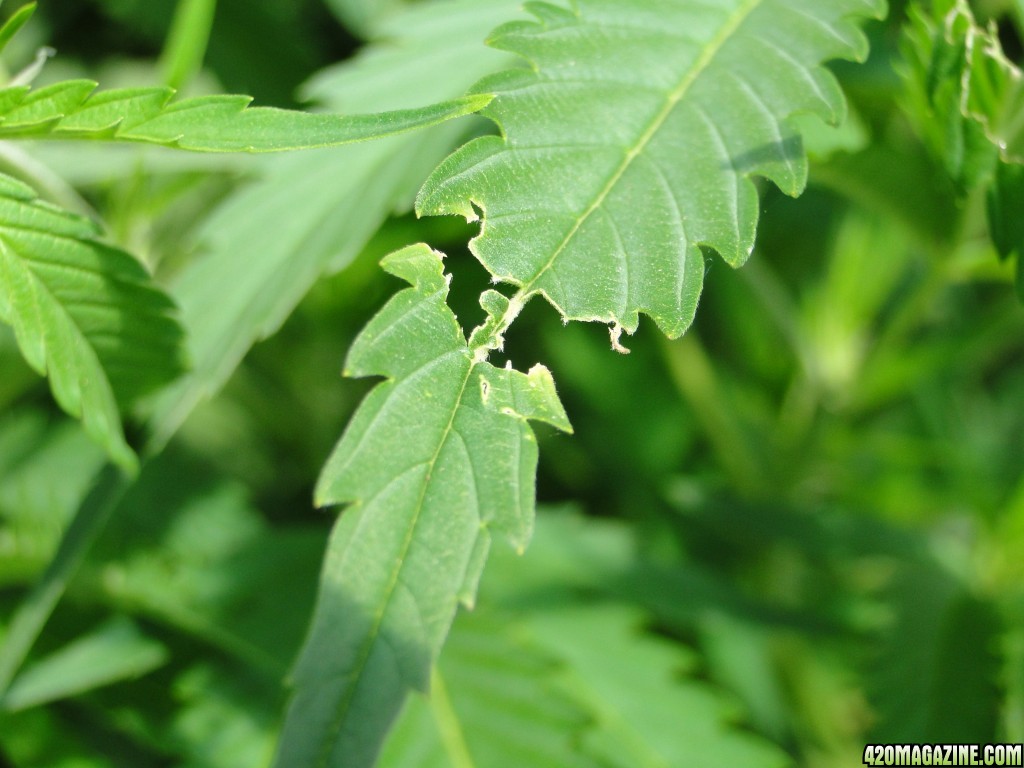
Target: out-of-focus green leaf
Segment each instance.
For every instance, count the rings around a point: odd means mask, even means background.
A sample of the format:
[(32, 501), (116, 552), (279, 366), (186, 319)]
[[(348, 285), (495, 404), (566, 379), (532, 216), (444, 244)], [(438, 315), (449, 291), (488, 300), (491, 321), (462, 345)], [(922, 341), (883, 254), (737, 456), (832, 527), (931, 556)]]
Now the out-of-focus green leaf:
[(217, 0), (179, 0), (176, 6), (175, 14), (161, 58), (161, 67), (164, 73), (164, 83), (173, 89), (179, 89), (188, 82), (201, 68), (217, 5)]
[[(852, 213), (844, 218), (834, 236), (834, 245), (822, 280), (806, 290), (800, 305), (801, 357), (809, 378), (833, 406), (849, 402), (855, 397), (876, 340), (877, 332), (872, 326), (893, 301), (896, 289), (913, 266), (911, 246), (905, 230), (885, 218), (860, 216)], [(864, 253), (878, 253), (888, 249), (889, 257), (879, 260), (864, 259)]]
[(566, 690), (592, 714), (596, 722), (583, 741), (585, 751), (603, 762), (623, 768), (685, 765), (712, 768), (726, 765), (791, 766), (790, 757), (769, 742), (742, 732), (732, 724), (736, 714), (711, 687), (678, 676), (694, 668), (692, 659), (680, 646), (638, 632), (639, 616), (631, 610), (600, 604), (590, 607), (563, 607), (529, 618), (528, 626), (535, 641), (566, 667), (563, 677)]
[(74, 586), (72, 596), (80, 600), (103, 600), (117, 609), (155, 621), (227, 653), (276, 678), (283, 675), (301, 642), (303, 627), (312, 606), (317, 570), (325, 536), (323, 531), (303, 526), (271, 527), (261, 518), (242, 486), (219, 477), (194, 460), (185, 460), (173, 451), (148, 463), (115, 512), (118, 523), (98, 539), (92, 557)]
[(389, 16), (407, 5), (410, 0), (327, 0), (327, 4), (339, 19), (353, 32), (365, 39), (374, 37), (379, 31), (381, 26)]
[[(386, 256), (381, 266), (414, 286), (395, 295), (354, 341), (346, 361), (347, 376), (387, 376), (363, 402), (324, 468), (316, 488), (317, 504), (351, 504), (336, 524), (327, 552), (313, 625), (294, 674), (295, 693), (287, 715), (276, 765), (287, 768), (310, 765), (367, 766), (373, 764), (387, 730), (410, 689), (426, 690), (431, 665), (441, 647), (459, 602), (472, 603), (489, 548), (491, 531), (507, 535), (519, 549), (526, 547), (532, 529), (537, 446), (527, 419), (542, 421), (564, 430), (570, 429), (549, 372), (538, 364), (527, 374), (485, 363), (474, 333), (469, 345), (446, 302), (448, 284), (439, 255), (421, 243)], [(509, 300), (490, 290), (480, 300), (490, 316), (483, 329), (502, 313)]]
[(527, 765), (542, 768), (596, 768), (597, 762), (580, 753), (576, 743), (590, 721), (586, 712), (553, 682), (558, 666), (542, 652), (524, 641), (522, 629), (514, 620), (476, 611), (460, 613), (452, 628), (427, 695), (413, 694), (385, 744), (379, 763), (380, 768), (448, 768), (453, 765)]
[[(104, 460), (102, 452), (85, 434), (72, 423), (53, 424), (41, 413), (25, 409), (0, 419), (0, 585), (23, 583), (38, 575), (56, 550), (61, 534)], [(61, 483), (53, 483), (53, 466), (61, 466)]]
[(0, 52), (2, 52), (9, 42), (32, 16), (36, 8), (36, 2), (31, 2), (25, 4), (14, 13), (0, 28)]
[(994, 24), (985, 29), (978, 24), (967, 0), (923, 0), (912, 6), (904, 43), (904, 56), (907, 66), (906, 78), (918, 128), (945, 162), (954, 179), (968, 189), (987, 175), (997, 154), (1005, 162), (1024, 164), (1024, 74), (1004, 53)]
[(1016, 286), (1019, 297), (1024, 301), (1024, 165), (1001, 163), (996, 168), (992, 185), (988, 188), (987, 201), (987, 211), (990, 235), (999, 255), (1003, 259), (1016, 257)]
[(203, 665), (189, 669), (175, 681), (173, 696), (180, 706), (170, 727), (173, 741), (182, 755), (184, 768), (244, 768), (267, 765), (273, 753), (275, 730), (272, 714), (279, 698), (277, 686), (259, 684), (241, 675), (232, 678), (223, 668)]
[(0, 325), (0, 410), (6, 410), (11, 403), (37, 386), (39, 381), (38, 376), (27, 363), (18, 350), (17, 342), (13, 332), (8, 326)]
[(985, 33), (974, 24), (969, 8), (958, 0), (932, 0), (911, 5), (903, 42), (904, 76), (907, 111), (932, 153), (940, 159), (961, 193), (970, 190), (990, 175), (998, 150), (987, 137), (981, 124), (968, 113), (965, 87), (969, 87), (972, 49), (984, 42), (976, 36)]
[(958, 743), (988, 743), (998, 740), (998, 639), (1002, 629), (992, 605), (967, 591), (966, 587), (934, 563), (908, 563), (897, 577), (890, 602), (895, 615), (886, 635), (881, 655), (873, 661), (868, 680), (871, 702), (878, 716), (867, 741), (878, 744), (903, 740), (920, 743), (931, 743), (946, 739)]
[(838, 125), (831, 125), (812, 114), (799, 115), (791, 119), (791, 123), (801, 135), (804, 147), (809, 157), (815, 160), (823, 160), (838, 152), (852, 153), (864, 149), (870, 141), (869, 131), (862, 118), (852, 109), (848, 109), (845, 119)]
[(820, 65), (825, 59), (865, 57), (868, 45), (852, 17), (882, 13), (885, 4), (871, 0), (790, 0), (786, 2), (578, 1), (570, 9), (548, 3), (529, 4), (538, 21), (509, 24), (495, 31), (490, 44), (523, 56), (532, 66), (489, 77), (474, 87), (477, 92), (497, 94), (485, 113), (502, 127), (503, 136), (475, 139), (447, 159), (425, 183), (416, 202), (419, 214), (456, 214), (485, 223), (470, 248), (496, 279), (519, 286), (523, 300), (542, 293), (567, 318), (613, 324), (613, 347), (620, 329), (633, 332), (644, 312), (670, 337), (679, 336), (692, 321), (705, 272), (700, 246), (714, 248), (730, 265), (740, 266), (752, 251), (758, 213), (758, 194), (750, 175), (764, 175), (792, 196), (802, 192), (808, 171), (799, 136), (786, 120), (796, 112), (810, 112), (835, 123), (841, 119), (846, 105), (835, 78)]
[(0, 647), (0, 695), (6, 692), (14, 678), (65, 591), (68, 583), (77, 571), (96, 537), (105, 525), (128, 484), (128, 476), (110, 464), (106, 464), (97, 474), (91, 487), (79, 505), (72, 520), (64, 532), (56, 551), (38, 580), (34, 584), (13, 614)]
[(172, 88), (132, 88), (94, 92), (98, 83), (86, 80), (71, 80), (33, 90), (26, 86), (13, 86), (0, 90), (0, 137), (124, 141), (158, 144), (187, 150), (213, 152), (270, 152), (330, 146), (383, 137), (433, 125), (480, 110), (490, 99), (485, 95), (459, 98), (429, 106), (370, 115), (342, 115), (284, 110), (267, 107), (249, 107), (250, 97), (229, 95), (203, 96), (174, 100)]
[(95, 688), (144, 675), (167, 661), (167, 651), (162, 644), (142, 634), (133, 622), (122, 618), (112, 620), (92, 632), (78, 638), (68, 645), (27, 667), (13, 682), (6, 693), (0, 699), (0, 707), (12, 712), (80, 694)]
[(22, 354), (37, 372), (47, 375), (55, 398), (64, 410), (83, 421), (85, 429), (122, 467), (135, 468), (136, 458), (124, 437), (119, 408), (174, 378), (183, 369), (181, 354), (182, 330), (172, 316), (173, 303), (154, 286), (147, 272), (130, 254), (99, 242), (94, 224), (39, 200), (31, 189), (7, 176), (0, 176), (0, 319), (13, 326)]
[(65, 722), (51, 708), (37, 708), (14, 713), (3, 713), (3, 726), (0, 730), (0, 747), (6, 760), (16, 768), (26, 765), (45, 765), (49, 768), (119, 768), (112, 755), (99, 755), (80, 734), (70, 734)]
[(941, 245), (948, 243), (956, 230), (958, 211), (954, 191), (939, 167), (930, 161), (927, 152), (906, 146), (899, 147), (875, 141), (861, 152), (852, 154), (838, 153), (815, 167), (813, 182), (837, 192), (864, 209), (887, 219), (902, 222), (923, 242)]

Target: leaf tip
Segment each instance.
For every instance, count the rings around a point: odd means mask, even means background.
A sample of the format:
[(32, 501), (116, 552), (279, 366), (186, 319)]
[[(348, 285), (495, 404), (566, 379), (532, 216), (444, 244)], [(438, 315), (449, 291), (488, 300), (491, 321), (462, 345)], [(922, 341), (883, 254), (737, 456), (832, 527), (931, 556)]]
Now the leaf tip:
[(569, 434), (573, 434), (573, 429), (562, 404), (558, 396), (553, 378), (548, 368), (538, 362), (529, 370), (526, 376), (529, 385), (535, 397), (539, 409), (531, 417), (548, 423), (562, 431)]
[(418, 289), (424, 286), (440, 288), (446, 281), (443, 269), (444, 254), (434, 250), (424, 243), (419, 243), (405, 247), (386, 256), (380, 262), (381, 266), (386, 272), (402, 279)]
[(478, 112), (487, 107), (495, 99), (495, 94), (489, 93), (475, 93), (464, 96), (456, 102), (461, 105), (462, 109), (461, 114), (470, 114)]

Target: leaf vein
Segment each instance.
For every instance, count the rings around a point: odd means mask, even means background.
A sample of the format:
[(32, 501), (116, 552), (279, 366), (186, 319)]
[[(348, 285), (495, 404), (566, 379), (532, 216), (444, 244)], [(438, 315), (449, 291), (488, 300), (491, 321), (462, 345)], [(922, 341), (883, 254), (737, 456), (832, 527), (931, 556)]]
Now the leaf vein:
[(728, 18), (701, 53), (693, 66), (687, 69), (676, 88), (670, 93), (664, 105), (641, 136), (635, 147), (628, 151), (623, 161), (613, 173), (595, 199), (570, 230), (549, 258), (533, 276), (527, 280), (523, 287), (523, 292), (529, 294), (536, 283), (553, 265), (592, 213), (600, 207), (636, 157), (645, 149), (677, 105), (707, 68), (724, 45), (762, 0), (745, 0)]

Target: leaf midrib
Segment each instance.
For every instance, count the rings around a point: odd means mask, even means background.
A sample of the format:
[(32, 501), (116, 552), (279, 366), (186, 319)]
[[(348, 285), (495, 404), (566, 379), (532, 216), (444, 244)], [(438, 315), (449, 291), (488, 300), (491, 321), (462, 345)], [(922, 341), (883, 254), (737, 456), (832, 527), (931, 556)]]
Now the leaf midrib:
[(665, 104), (641, 135), (635, 146), (628, 150), (623, 160), (600, 191), (595, 199), (577, 220), (546, 262), (536, 273), (523, 284), (519, 291), (525, 298), (536, 292), (535, 286), (542, 276), (549, 271), (584, 224), (594, 212), (600, 208), (615, 186), (631, 165), (634, 159), (642, 153), (675, 108), (688, 92), (699, 76), (704, 72), (721, 49), (754, 10), (764, 0), (746, 0), (726, 21), (718, 32), (702, 50), (695, 63), (683, 75), (678, 85), (670, 92)]
[(357, 662), (348, 676), (350, 683), (345, 695), (339, 703), (329, 737), (322, 747), (316, 764), (317, 768), (325, 768), (333, 752), (335, 742), (348, 714), (363, 675), (363, 671), (378, 637), (408, 552), (412, 545), (424, 506), (424, 502), (438, 458), (452, 433), (456, 416), (477, 363), (471, 360), (456, 396), (450, 417), (438, 441), (437, 449), (429, 460), (411, 521), (407, 529), (396, 564), (392, 572), (378, 611), (374, 617), (371, 630), (367, 635), (359, 650)]

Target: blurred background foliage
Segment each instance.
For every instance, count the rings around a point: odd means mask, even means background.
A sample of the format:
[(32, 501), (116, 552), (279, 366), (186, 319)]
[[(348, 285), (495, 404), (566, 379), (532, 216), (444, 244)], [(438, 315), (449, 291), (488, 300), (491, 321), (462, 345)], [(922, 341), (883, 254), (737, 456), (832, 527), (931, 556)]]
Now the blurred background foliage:
[[(860, 765), (864, 743), (1024, 741), (1024, 313), (1013, 288), (1014, 261), (1000, 262), (986, 230), (984, 191), (963, 187), (935, 152), (905, 75), (905, 4), (893, 1), (888, 21), (871, 25), (872, 55), (866, 65), (835, 65), (851, 103), (851, 119), (840, 131), (807, 124), (811, 187), (795, 201), (764, 184), (758, 246), (748, 266), (734, 272), (709, 253), (705, 292), (694, 329), (670, 343), (644, 322), (625, 357), (611, 353), (604, 327), (561, 324), (549, 307), (534, 301), (510, 333), (505, 353), (521, 371), (540, 360), (550, 367), (577, 434), (541, 433), (538, 532), (525, 557), (501, 550), (485, 577), (477, 611), (460, 615), (436, 676), (431, 700), (413, 698), (384, 750), (383, 766), (449, 765), (460, 748), (482, 765)], [(345, 350), (358, 330), (398, 285), (375, 266), (389, 249), (423, 239), (450, 254), (454, 307), (465, 328), (475, 324), (486, 276), (464, 247), (472, 229), (455, 220), (417, 220), (408, 213), (418, 182), (468, 130), (464, 122), (391, 143), (380, 157), (371, 146), (268, 159), (180, 155), (129, 146), (0, 146), (0, 165), (39, 186), (49, 198), (103, 220), (110, 238), (140, 256), (171, 289), (202, 259), (303, 261), (298, 308), (266, 306), (272, 336), (252, 347), (216, 397), (203, 401), (121, 504), (0, 707), (0, 767), (182, 766), (240, 768), (266, 764), (272, 754), (290, 666), (307, 626), (331, 513), (311, 509), (311, 489), (322, 463), (368, 384), (338, 378)], [(219, 0), (48, 0), (4, 56), (8, 73), (28, 65), (41, 44), (57, 49), (37, 81), (84, 75), (109, 86), (177, 80), (187, 92), (247, 91), (261, 104), (367, 111), (460, 91), (506, 58), (478, 44), (491, 26), (518, 13), (516, 3), (404, 3), (399, 0)], [(47, 563), (103, 457), (51, 403), (45, 385), (21, 361), (8, 330), (0, 327), (0, 627)], [(994, 0), (973, 4), (980, 19), (997, 21), (1007, 56), (1020, 60), (1024, 5)], [(425, 82), (388, 83), (375, 62), (403, 59)], [(190, 12), (202, 69), (168, 30)], [(481, 12), (441, 40), (427, 21), (453, 20), (470, 5)], [(459, 723), (464, 742), (453, 747), (451, 723)]]

